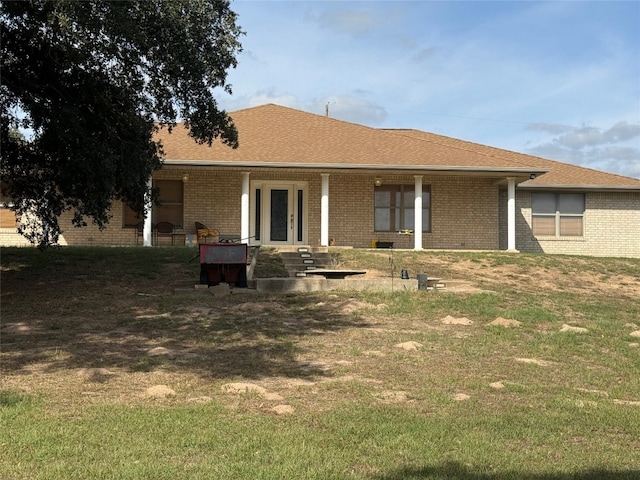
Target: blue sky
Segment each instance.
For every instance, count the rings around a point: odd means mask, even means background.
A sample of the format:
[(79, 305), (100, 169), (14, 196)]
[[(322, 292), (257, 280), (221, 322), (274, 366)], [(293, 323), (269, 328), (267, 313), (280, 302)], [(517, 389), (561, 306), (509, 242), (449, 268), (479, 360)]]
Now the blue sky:
[(222, 107), (230, 111), (266, 103), (274, 103), (324, 115), (327, 103), (332, 117), (377, 128), (412, 128), (620, 174), (640, 178), (640, 1), (579, 1), (549, 2), (504, 1), (263, 1), (235, 0), (230, 6), (239, 16), (238, 23), (246, 33), (237, 68), (228, 72), (234, 95), (217, 94)]

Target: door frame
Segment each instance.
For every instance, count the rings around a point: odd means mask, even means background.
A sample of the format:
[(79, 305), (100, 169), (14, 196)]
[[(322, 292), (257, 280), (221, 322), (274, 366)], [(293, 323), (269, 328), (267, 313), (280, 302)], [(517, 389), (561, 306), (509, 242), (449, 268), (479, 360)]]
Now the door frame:
[[(250, 185), (250, 235), (254, 240), (254, 244), (259, 245), (308, 245), (308, 194), (309, 186), (307, 181), (273, 180), (251, 180)], [(269, 193), (272, 189), (289, 191), (289, 202), (290, 208), (288, 215), (293, 214), (293, 225), (290, 229), (290, 241), (276, 242), (269, 241), (268, 236), (270, 232), (270, 197)], [(260, 188), (260, 199), (258, 199), (256, 192)], [(298, 192), (302, 192), (300, 202), (298, 196)]]

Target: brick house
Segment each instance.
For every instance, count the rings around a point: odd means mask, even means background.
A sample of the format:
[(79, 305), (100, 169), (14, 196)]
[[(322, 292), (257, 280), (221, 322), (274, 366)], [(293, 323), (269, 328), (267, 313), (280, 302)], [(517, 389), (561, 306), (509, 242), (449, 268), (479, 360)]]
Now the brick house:
[[(121, 204), (114, 204), (109, 228), (101, 232), (95, 227), (65, 228), (60, 243), (70, 245), (106, 244), (121, 245), (197, 242), (196, 221), (219, 231), (223, 237), (240, 238), (253, 245), (344, 245), (370, 248), (374, 242), (393, 242), (394, 248), (510, 250), (584, 255), (640, 257), (640, 180), (589, 169), (419, 131), (376, 129), (271, 104), (230, 113), (239, 131), (240, 148), (234, 150), (216, 141), (213, 146), (197, 145), (180, 125), (170, 135), (165, 128), (158, 136), (165, 150), (164, 167), (153, 175), (152, 184), (160, 189), (162, 205), (154, 208), (147, 219), (140, 219)], [(0, 230), (0, 242), (4, 245), (23, 243), (5, 212)], [(174, 236), (153, 236), (152, 225), (165, 221), (174, 225)]]

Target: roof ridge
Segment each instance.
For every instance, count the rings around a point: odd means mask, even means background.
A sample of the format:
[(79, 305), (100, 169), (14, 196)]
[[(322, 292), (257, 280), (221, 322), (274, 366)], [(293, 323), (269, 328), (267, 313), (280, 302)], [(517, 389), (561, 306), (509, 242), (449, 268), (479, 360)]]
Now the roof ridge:
[[(379, 129), (382, 131), (386, 131), (392, 133), (397, 130), (419, 132), (419, 133), (434, 136), (467, 144), (476, 145), (486, 148), (507, 152), (512, 154), (525, 156), (533, 158), (545, 160), (545, 159), (531, 155), (481, 144), (476, 142), (472, 142), (429, 132), (417, 129)], [(405, 136), (409, 136), (414, 139), (425, 142), (435, 144), (473, 153), (487, 157), (494, 158), (503, 158), (503, 155), (494, 155), (482, 152), (469, 148), (464, 148), (460, 146), (441, 142), (409, 135), (402, 135)], [(518, 159), (508, 159), (517, 163), (522, 166), (527, 167), (537, 168), (538, 166), (525, 163)]]
[(260, 109), (268, 107), (273, 107), (281, 109), (284, 109), (296, 114), (302, 114), (344, 124), (348, 124), (360, 128), (375, 131), (382, 131), (383, 129), (372, 127), (354, 122), (333, 117), (314, 112), (311, 112), (288, 106), (274, 103), (264, 104), (245, 108), (229, 112), (229, 114), (233, 119), (232, 114), (234, 113)]

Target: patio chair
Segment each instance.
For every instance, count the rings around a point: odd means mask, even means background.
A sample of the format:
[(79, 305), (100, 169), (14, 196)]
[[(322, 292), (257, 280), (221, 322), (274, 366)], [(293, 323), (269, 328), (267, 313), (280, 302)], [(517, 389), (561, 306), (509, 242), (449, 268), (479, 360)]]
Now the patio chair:
[[(137, 224), (135, 228), (136, 240), (136, 245), (138, 245), (139, 239), (142, 239), (143, 244), (144, 242), (144, 221), (142, 221)], [(152, 223), (151, 225), (152, 229), (152, 241), (153, 243), (153, 238), (155, 234), (156, 225)]]
[(159, 244), (159, 237), (171, 237), (171, 245), (175, 245), (175, 240), (174, 225), (169, 222), (159, 222), (155, 227), (156, 244)]
[(198, 239), (198, 243), (208, 243), (208, 238), (212, 236), (212, 243), (218, 243), (220, 236), (220, 232), (216, 229), (210, 229), (201, 223), (199, 222), (195, 222), (195, 226), (197, 234)]

